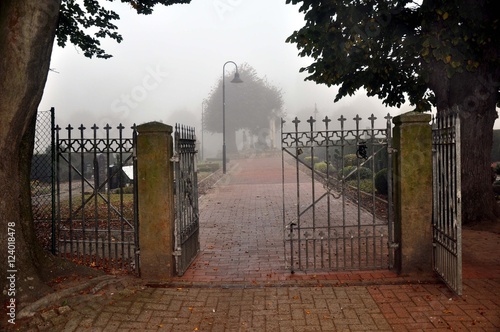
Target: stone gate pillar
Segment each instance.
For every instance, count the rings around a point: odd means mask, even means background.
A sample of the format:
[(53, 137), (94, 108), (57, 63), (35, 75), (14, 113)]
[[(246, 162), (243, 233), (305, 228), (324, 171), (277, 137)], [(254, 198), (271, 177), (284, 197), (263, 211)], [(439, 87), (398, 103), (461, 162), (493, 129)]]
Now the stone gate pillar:
[(395, 253), (395, 266), (399, 274), (432, 273), (432, 129), (430, 123), (431, 115), (415, 112), (409, 112), (393, 118), (394, 128), (394, 141), (393, 146), (396, 150), (394, 162), (394, 239), (399, 245)]
[(173, 153), (172, 127), (158, 122), (151, 122), (137, 126), (137, 172), (139, 228), (140, 262), (141, 278), (155, 280), (167, 279), (173, 277), (175, 272), (175, 264), (173, 255), (174, 241), (174, 222), (175, 218), (174, 205), (174, 170), (171, 160)]

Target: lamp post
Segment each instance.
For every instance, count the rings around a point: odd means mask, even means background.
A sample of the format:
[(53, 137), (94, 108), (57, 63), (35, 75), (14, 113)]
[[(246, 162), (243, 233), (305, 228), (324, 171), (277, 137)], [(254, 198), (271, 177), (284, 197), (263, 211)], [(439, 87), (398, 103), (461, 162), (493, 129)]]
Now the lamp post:
[(235, 65), (236, 69), (236, 71), (233, 80), (231, 80), (231, 83), (241, 83), (243, 82), (240, 78), (237, 65), (235, 62), (231, 61), (227, 61), (223, 66), (223, 146), (222, 150), (223, 156), (223, 174), (226, 174), (226, 150), (225, 129), (225, 68), (226, 64), (231, 63)]
[(201, 133), (202, 137), (201, 138), (201, 159), (203, 162), (204, 158), (204, 113), (206, 109), (208, 103), (206, 99), (204, 99), (202, 103), (202, 107), (201, 122)]

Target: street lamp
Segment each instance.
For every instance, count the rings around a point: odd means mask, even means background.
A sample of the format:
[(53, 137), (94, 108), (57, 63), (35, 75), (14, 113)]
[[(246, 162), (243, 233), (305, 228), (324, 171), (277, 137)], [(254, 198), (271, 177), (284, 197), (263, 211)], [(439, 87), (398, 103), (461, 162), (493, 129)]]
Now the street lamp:
[(204, 99), (202, 103), (201, 125), (201, 136), (202, 134), (201, 143), (201, 159), (203, 162), (204, 158), (204, 128), (205, 124), (204, 119), (204, 115), (206, 108), (208, 105), (208, 103), (206, 99)]
[(243, 82), (240, 78), (237, 65), (235, 62), (231, 61), (227, 61), (223, 66), (223, 152), (222, 150), (223, 156), (223, 174), (226, 174), (226, 150), (225, 129), (225, 68), (226, 64), (231, 63), (235, 65), (236, 69), (236, 71), (233, 80), (231, 80), (231, 83), (241, 83)]

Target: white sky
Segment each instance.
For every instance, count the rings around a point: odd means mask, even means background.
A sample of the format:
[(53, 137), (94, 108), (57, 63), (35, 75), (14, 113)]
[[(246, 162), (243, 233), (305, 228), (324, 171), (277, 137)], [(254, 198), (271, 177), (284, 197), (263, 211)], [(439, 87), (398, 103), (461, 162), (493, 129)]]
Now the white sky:
[[(285, 44), (285, 39), (304, 24), (297, 6), (286, 5), (284, 0), (194, 0), (189, 5), (157, 6), (153, 14), (148, 16), (137, 15), (125, 4), (103, 2), (106, 7), (115, 9), (122, 18), (116, 22), (124, 39), (122, 43), (107, 41), (103, 43), (104, 49), (114, 57), (110, 59), (88, 59), (72, 45), (68, 44), (66, 48), (54, 47), (51, 66), (56, 72), (50, 72), (40, 110), (45, 110), (55, 106), (57, 123), (62, 126), (96, 123), (102, 127), (106, 122), (115, 125), (121, 122), (128, 125), (150, 121), (160, 121), (172, 125), (179, 122), (200, 128), (202, 100), (208, 96), (222, 74), (222, 65), (230, 60), (239, 64), (247, 63), (254, 67), (259, 76), (266, 76), (271, 84), (282, 88), (286, 113), (293, 117), (298, 114), (303, 118), (312, 114), (316, 103), (319, 112), (318, 117), (328, 116), (336, 119), (342, 114), (350, 120), (357, 114), (366, 119), (372, 112), (380, 119), (389, 112), (394, 115), (411, 110), (409, 105), (399, 110), (386, 108), (376, 97), (368, 98), (362, 90), (356, 95), (333, 104), (336, 89), (304, 81), (306, 75), (299, 73), (299, 69), (309, 64), (312, 60), (298, 57), (295, 44)], [(226, 73), (235, 69), (232, 65), (227, 64)]]

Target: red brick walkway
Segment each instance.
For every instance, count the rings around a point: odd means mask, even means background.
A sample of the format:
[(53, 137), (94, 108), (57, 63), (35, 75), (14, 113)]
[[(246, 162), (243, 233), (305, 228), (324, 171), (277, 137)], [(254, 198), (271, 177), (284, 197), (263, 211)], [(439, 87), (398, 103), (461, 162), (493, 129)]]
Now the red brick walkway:
[(201, 253), (184, 276), (158, 288), (149, 286), (138, 279), (138, 285), (110, 286), (95, 293), (67, 298), (38, 312), (34, 317), (19, 320), (16, 325), (6, 326), (6, 316), (0, 322), (0, 330), (25, 331), (238, 331), (277, 332), (328, 331), (489, 331), (500, 331), (500, 234), (466, 229), (463, 233), (463, 268), (464, 274), (463, 297), (456, 296), (443, 284), (432, 278), (423, 283), (414, 277), (408, 278), (401, 277), (390, 271), (375, 271), (344, 273), (292, 274), (286, 269), (283, 256), (281, 167), (280, 158), (238, 160), (233, 163), (230, 171), (217, 186), (201, 199)]
[[(291, 273), (286, 267), (283, 241), (284, 237), (282, 216), (283, 194), (288, 199), (292, 199), (296, 194), (296, 186), (287, 184), (283, 193), (282, 179), (282, 166), (280, 157), (235, 160), (228, 174), (207, 194), (200, 199), (200, 225), (201, 251), (199, 256), (180, 280), (191, 282), (257, 282), (261, 283), (277, 281), (313, 280), (328, 280), (343, 283), (386, 279), (403, 281), (403, 277), (398, 277), (394, 272), (387, 270), (333, 273)], [(285, 164), (285, 172), (294, 172), (293, 168)], [(292, 175), (285, 179), (295, 179)]]
[[(282, 208), (281, 159), (277, 157), (233, 161), (231, 171), (215, 188), (200, 200), (201, 220), (201, 253), (192, 266), (179, 281), (198, 283), (250, 283), (261, 285), (280, 283), (302, 285), (370, 285), (367, 289), (394, 331), (458, 330), (463, 331), (500, 331), (500, 235), (489, 232), (463, 230), (463, 261), (464, 293), (462, 297), (455, 296), (447, 287), (432, 276), (424, 276), (426, 283), (421, 283), (413, 277), (407, 278), (400, 276), (389, 270), (333, 273), (291, 274), (285, 267), (283, 241)], [(295, 195), (285, 190), (285, 196)]]

